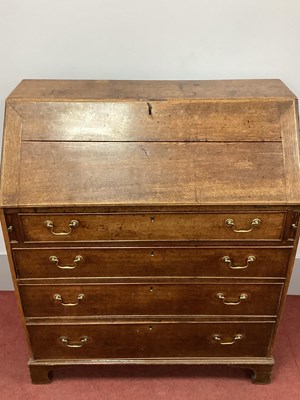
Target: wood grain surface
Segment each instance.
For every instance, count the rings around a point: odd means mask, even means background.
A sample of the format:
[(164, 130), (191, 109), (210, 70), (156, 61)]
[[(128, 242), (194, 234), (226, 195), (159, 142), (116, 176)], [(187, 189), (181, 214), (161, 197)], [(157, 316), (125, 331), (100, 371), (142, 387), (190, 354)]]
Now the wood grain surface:
[(14, 103), (14, 106), (23, 119), (22, 140), (65, 141), (157, 141), (161, 142), (166, 141), (219, 141), (223, 142), (240, 141), (281, 141), (281, 130), (280, 119), (282, 103), (275, 100), (259, 102), (254, 100), (238, 101), (231, 100), (220, 102), (212, 101), (178, 100), (174, 101), (88, 102), (33, 102)]
[(288, 98), (292, 99), (296, 96), (278, 79), (271, 79), (261, 80), (250, 79), (248, 80), (228, 80), (176, 81), (146, 80), (133, 81), (103, 80), (99, 81), (77, 80), (23, 80), (17, 88), (10, 95), (10, 99), (24, 99), (25, 101), (40, 100), (44, 101), (48, 100), (55, 101), (63, 99), (66, 100), (87, 100), (100, 101), (108, 99), (127, 100), (135, 99), (138, 100), (162, 100), (188, 98), (205, 99), (244, 98), (257, 98), (262, 99), (270, 97)]
[[(147, 284), (136, 283), (126, 284), (118, 284), (52, 285), (31, 285), (21, 284), (19, 288), (25, 315), (27, 317), (83, 316), (124, 315), (170, 315), (176, 317), (183, 315), (276, 315), (283, 285), (279, 283), (271, 284), (228, 284), (224, 283), (212, 284), (183, 284), (171, 282), (164, 284), (154, 282)], [(58, 293), (63, 300), (57, 300), (53, 297)], [(220, 292), (224, 295), (224, 300), (217, 297)], [(244, 294), (248, 297), (244, 300), (240, 300), (240, 296)], [(82, 301), (77, 297), (81, 294), (85, 295)], [(223, 302), (239, 303), (235, 305), (228, 305)], [(73, 306), (66, 306), (61, 303), (68, 304), (77, 304)]]
[[(74, 359), (123, 358), (164, 358), (166, 363), (166, 357), (220, 357), (233, 356), (244, 357), (265, 357), (269, 355), (268, 348), (268, 343), (271, 336), (274, 324), (270, 323), (222, 323), (172, 323), (124, 324), (74, 325), (28, 325), (35, 360), (44, 359), (63, 359), (67, 360)], [(60, 342), (60, 336), (66, 336), (72, 342), (78, 342), (82, 336), (88, 336), (88, 342), (80, 348), (68, 348)], [(244, 339), (238, 341), (232, 345), (221, 345), (212, 338), (218, 333), (224, 341), (230, 342), (235, 335), (243, 334)]]
[(282, 147), (281, 143), (274, 142), (228, 143), (165, 143), (125, 143), (23, 142), (21, 156), (19, 194), (19, 206), (38, 206), (124, 204), (156, 205), (162, 204), (287, 204)]
[[(161, 247), (143, 248), (139, 247), (123, 248), (91, 248), (87, 247), (66, 248), (62, 247), (46, 249), (36, 248), (15, 249), (13, 253), (17, 275), (19, 279), (28, 279), (33, 278), (42, 280), (53, 278), (77, 278), (77, 281), (84, 277), (110, 277), (114, 279), (122, 277), (134, 278), (139, 277), (206, 277), (285, 277), (290, 254), (290, 248), (264, 248), (260, 247), (238, 248), (229, 246), (222, 248)], [(76, 264), (74, 260), (79, 254), (83, 260)], [(224, 256), (230, 257), (231, 265), (223, 260)], [(253, 262), (246, 262), (249, 256), (256, 257)], [(59, 262), (54, 262), (49, 259), (54, 255)], [(66, 266), (75, 268), (60, 268)]]
[[(20, 218), (24, 242), (50, 242), (121, 241), (130, 240), (134, 241), (143, 240), (147, 241), (202, 240), (220, 241), (225, 240), (245, 241), (266, 240), (281, 240), (285, 215), (285, 212), (262, 212), (255, 211), (242, 213), (220, 213), (216, 214), (210, 213), (132, 213), (111, 214), (21, 214)], [(225, 224), (228, 218), (234, 219), (236, 230), (249, 230), (249, 232), (236, 232)], [(49, 220), (53, 223), (53, 232), (45, 226), (45, 222)], [(78, 226), (70, 230), (69, 225), (72, 220), (78, 221)], [(259, 226), (252, 226), (252, 221), (258, 218), (261, 222)], [(54, 233), (64, 233), (58, 236)]]

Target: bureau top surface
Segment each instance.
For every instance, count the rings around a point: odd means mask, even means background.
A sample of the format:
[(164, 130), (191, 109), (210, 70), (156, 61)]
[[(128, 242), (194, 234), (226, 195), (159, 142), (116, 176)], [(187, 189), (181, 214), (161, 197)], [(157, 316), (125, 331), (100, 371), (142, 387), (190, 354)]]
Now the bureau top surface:
[(54, 101), (61, 100), (91, 100), (95, 101), (112, 100), (156, 100), (179, 99), (224, 99), (281, 97), (286, 98), (295, 98), (295, 96), (287, 87), (283, 82), (278, 79), (256, 80), (208, 80), (196, 81), (192, 80), (178, 81), (170, 80), (166, 81), (158, 80), (92, 80), (23, 80), (9, 96), (10, 99), (37, 100), (43, 101), (48, 100)]
[(299, 140), (298, 135), (297, 100), (291, 91), (279, 80), (195, 81), (76, 81), (24, 80), (9, 96), (6, 103), (1, 174), (1, 191), (0, 206), (5, 207), (128, 205), (281, 205), (300, 204)]

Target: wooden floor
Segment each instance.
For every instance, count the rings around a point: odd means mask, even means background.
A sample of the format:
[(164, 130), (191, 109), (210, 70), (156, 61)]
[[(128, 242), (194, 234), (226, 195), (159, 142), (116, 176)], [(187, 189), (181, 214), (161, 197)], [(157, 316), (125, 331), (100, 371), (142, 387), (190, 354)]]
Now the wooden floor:
[(197, 366), (173, 366), (169, 367), (159, 366), (152, 367), (142, 366), (114, 366), (60, 369), (55, 372), (53, 382), (49, 385), (31, 385), (27, 365), (28, 354), (13, 292), (0, 292), (0, 400), (16, 399), (29, 400), (72, 400), (76, 399), (93, 400), (116, 400), (127, 399), (158, 400), (162, 399), (183, 400), (228, 400), (258, 400), (262, 399), (271, 400), (300, 400), (300, 296), (288, 296), (286, 305), (274, 352), (275, 364), (272, 383), (268, 385), (252, 385), (250, 378), (250, 374), (247, 370), (218, 366), (201, 367)]

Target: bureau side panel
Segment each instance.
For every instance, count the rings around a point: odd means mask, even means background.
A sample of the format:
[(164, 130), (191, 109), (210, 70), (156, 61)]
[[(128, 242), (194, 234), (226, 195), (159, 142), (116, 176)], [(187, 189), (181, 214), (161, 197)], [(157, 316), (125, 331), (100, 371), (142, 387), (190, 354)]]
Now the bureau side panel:
[(1, 174), (0, 193), (0, 204), (3, 206), (18, 206), (19, 177), (20, 173), (21, 143), (22, 118), (8, 102), (6, 105), (2, 154)]
[(10, 268), (11, 273), (16, 297), (19, 311), (25, 336), (28, 346), (31, 355), (31, 345), (28, 333), (25, 322), (21, 298), (20, 297), (19, 288), (17, 283), (17, 279), (15, 269), (12, 253), (11, 251), (10, 240), (8, 235), (7, 226), (3, 209), (0, 209), (0, 217), (3, 234), (4, 239)]

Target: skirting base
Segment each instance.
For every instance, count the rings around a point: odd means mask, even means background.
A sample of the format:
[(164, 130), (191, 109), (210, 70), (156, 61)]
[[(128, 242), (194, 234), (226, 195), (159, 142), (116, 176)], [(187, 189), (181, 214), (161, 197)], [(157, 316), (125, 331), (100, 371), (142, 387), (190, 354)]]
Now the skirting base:
[(227, 365), (233, 367), (250, 369), (252, 372), (252, 382), (256, 384), (265, 384), (270, 383), (271, 379), (272, 370), (274, 363), (273, 357), (267, 358), (207, 358), (157, 359), (112, 359), (90, 360), (70, 360), (66, 361), (54, 360), (50, 361), (42, 360), (38, 361), (30, 360), (28, 364), (31, 378), (33, 384), (43, 384), (50, 383), (52, 379), (52, 374), (55, 369), (60, 367), (75, 366), (98, 365), (182, 365)]

